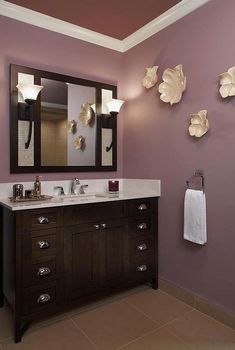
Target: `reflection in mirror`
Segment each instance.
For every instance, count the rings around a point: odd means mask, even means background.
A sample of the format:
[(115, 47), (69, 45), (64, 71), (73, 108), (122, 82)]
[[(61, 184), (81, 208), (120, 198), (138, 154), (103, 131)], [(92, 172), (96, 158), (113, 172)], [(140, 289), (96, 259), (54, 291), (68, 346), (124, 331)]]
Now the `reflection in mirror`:
[(111, 166), (113, 163), (113, 154), (112, 149), (113, 148), (109, 149), (111, 144), (112, 144), (113, 135), (112, 134), (112, 129), (108, 128), (102, 128), (102, 165), (105, 166)]
[[(32, 124), (32, 135), (30, 144), (28, 148), (25, 148), (25, 144), (27, 140), (29, 132), (29, 126), (30, 126), (29, 122), (30, 121), (25, 119), (23, 113), (22, 114), (18, 119), (18, 162), (20, 166), (33, 166), (34, 164), (34, 121)], [(33, 75), (21, 73), (18, 73), (18, 79), (17, 83), (20, 84), (34, 84), (34, 79)], [(18, 89), (18, 102), (23, 104), (25, 103), (22, 95)]]
[(113, 97), (113, 91), (111, 90), (103, 89), (101, 90), (102, 98), (102, 109), (101, 107), (102, 112), (100, 113), (105, 114), (109, 114), (109, 113), (106, 103), (110, 101)]
[(41, 166), (60, 166), (67, 165), (67, 86), (65, 82), (56, 81), (48, 79), (42, 78), (41, 83), (44, 87), (41, 93)]
[[(93, 109), (89, 106), (95, 104), (96, 92), (94, 87), (90, 87), (71, 84), (68, 84), (68, 120), (70, 121), (74, 120), (77, 124), (75, 133), (69, 132), (68, 135), (68, 165), (74, 166), (77, 165), (87, 166), (88, 165), (95, 165), (96, 161), (96, 120), (95, 115)], [(79, 149), (79, 138), (82, 137), (83, 139)]]
[(95, 103), (95, 88), (42, 78), (41, 83), (44, 87), (41, 96), (41, 165), (46, 166), (78, 166), (95, 165), (96, 121), (94, 111), (89, 107)]
[[(113, 163), (113, 151), (112, 147), (109, 147), (112, 145), (113, 137), (113, 125), (112, 121), (111, 116), (105, 116), (104, 122), (103, 125), (101, 132), (101, 138), (102, 142), (101, 147), (101, 162), (102, 166), (111, 166)], [(108, 115), (109, 113), (106, 103), (110, 101), (113, 97), (113, 92), (110, 90), (104, 89), (103, 88), (101, 92), (102, 94), (102, 114), (104, 114)]]

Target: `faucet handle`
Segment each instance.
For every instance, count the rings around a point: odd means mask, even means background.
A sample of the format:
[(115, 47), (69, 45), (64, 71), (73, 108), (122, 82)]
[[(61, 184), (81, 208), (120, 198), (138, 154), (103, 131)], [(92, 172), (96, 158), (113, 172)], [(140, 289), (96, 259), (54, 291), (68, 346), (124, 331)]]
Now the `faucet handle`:
[(64, 190), (62, 186), (55, 186), (54, 189), (59, 189), (60, 191), (60, 195), (65, 195)]
[(75, 178), (72, 179), (72, 182), (73, 180), (76, 184), (76, 185), (80, 184), (80, 183), (79, 179), (75, 177)]

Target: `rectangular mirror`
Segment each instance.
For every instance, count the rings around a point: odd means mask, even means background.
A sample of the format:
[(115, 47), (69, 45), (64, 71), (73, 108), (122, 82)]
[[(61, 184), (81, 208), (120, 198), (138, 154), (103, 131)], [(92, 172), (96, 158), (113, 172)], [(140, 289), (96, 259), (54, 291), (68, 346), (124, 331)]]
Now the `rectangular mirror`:
[[(10, 117), (11, 173), (36, 172), (111, 171), (117, 170), (117, 138), (116, 117), (108, 114), (106, 103), (117, 96), (117, 87), (112, 85), (58, 74), (15, 65), (11, 65)], [(31, 100), (25, 101), (22, 94), (17, 88), (17, 84), (27, 84), (27, 83), (39, 85), (41, 90), (36, 100), (32, 102)]]

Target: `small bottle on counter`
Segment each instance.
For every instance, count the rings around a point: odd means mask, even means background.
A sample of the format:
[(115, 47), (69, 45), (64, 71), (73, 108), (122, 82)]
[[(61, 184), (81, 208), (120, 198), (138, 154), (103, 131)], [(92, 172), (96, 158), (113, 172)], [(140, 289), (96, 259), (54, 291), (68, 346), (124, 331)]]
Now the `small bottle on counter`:
[(36, 197), (40, 197), (41, 195), (41, 183), (39, 177), (40, 176), (36, 176), (36, 178), (34, 184), (34, 196)]

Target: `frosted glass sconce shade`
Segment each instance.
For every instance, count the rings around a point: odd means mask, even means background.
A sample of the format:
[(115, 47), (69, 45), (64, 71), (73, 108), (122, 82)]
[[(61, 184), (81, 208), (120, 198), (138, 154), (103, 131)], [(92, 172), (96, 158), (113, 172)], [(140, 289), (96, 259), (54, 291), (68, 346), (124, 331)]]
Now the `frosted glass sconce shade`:
[(20, 83), (16, 86), (21, 93), (26, 103), (31, 104), (36, 101), (39, 93), (42, 90), (43, 86), (28, 84), (24, 84)]
[(118, 114), (120, 110), (121, 107), (125, 101), (120, 100), (116, 99), (112, 99), (112, 100), (106, 103), (108, 109), (111, 114), (113, 113)]

